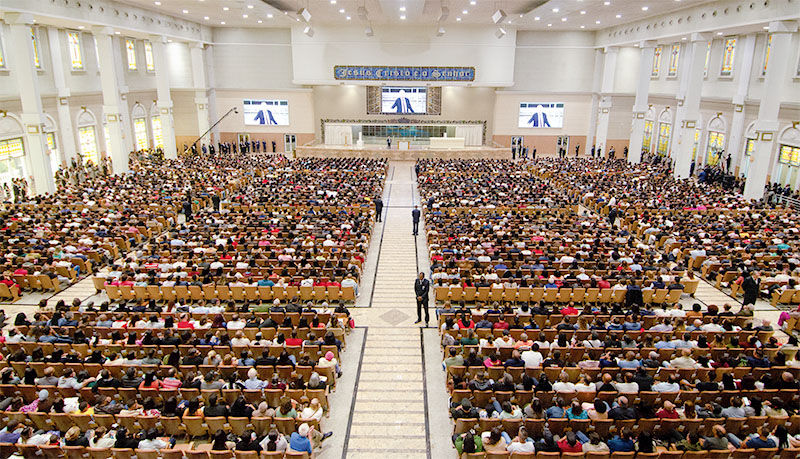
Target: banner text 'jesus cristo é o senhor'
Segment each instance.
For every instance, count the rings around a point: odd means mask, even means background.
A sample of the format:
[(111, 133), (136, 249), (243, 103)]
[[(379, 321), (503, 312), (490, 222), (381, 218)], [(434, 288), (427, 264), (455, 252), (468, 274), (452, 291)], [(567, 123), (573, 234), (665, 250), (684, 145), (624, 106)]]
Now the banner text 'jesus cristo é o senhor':
[(336, 80), (359, 80), (404, 81), (475, 81), (475, 67), (420, 67), (398, 66), (334, 66), (334, 75)]

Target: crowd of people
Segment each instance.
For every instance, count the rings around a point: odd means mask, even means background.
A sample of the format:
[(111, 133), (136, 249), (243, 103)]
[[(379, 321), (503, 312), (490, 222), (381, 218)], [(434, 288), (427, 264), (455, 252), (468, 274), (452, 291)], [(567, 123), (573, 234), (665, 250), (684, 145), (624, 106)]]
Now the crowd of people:
[[(760, 295), (793, 287), (800, 274), (795, 238), (797, 218), (791, 210), (773, 207), (765, 202), (749, 203), (722, 180), (673, 180), (667, 165), (649, 158), (638, 166), (614, 160), (540, 158), (532, 161), (419, 161), (418, 170), (434, 286), (446, 289), (437, 308), (454, 431), (453, 444), (460, 455), (476, 452), (639, 452), (767, 449), (766, 455), (800, 452), (800, 359), (796, 337), (778, 339), (771, 322), (754, 316), (752, 306)], [(731, 282), (745, 290), (745, 306), (694, 304), (688, 311), (679, 302), (647, 303), (647, 289), (679, 290), (702, 274), (715, 281), (713, 266), (737, 272)], [(579, 297), (558, 294), (529, 300), (530, 287), (581, 292)], [(606, 302), (585, 292), (606, 289), (624, 292)], [(482, 297), (470, 289), (483, 287), (518, 294)], [(773, 274), (767, 286), (758, 281), (758, 270)]]

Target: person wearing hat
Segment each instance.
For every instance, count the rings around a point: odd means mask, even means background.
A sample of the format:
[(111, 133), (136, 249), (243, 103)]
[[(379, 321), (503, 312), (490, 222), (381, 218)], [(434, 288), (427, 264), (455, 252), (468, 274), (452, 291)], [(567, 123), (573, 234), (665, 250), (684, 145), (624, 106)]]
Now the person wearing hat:
[(337, 376), (341, 376), (342, 373), (339, 367), (339, 364), (332, 351), (328, 351), (324, 356), (319, 359), (317, 366), (323, 368), (334, 368), (336, 372)]

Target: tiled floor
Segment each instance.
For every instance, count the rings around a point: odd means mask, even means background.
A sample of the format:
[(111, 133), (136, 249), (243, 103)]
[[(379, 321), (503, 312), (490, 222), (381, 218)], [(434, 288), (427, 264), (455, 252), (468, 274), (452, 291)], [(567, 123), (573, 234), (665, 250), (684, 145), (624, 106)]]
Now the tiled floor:
[[(317, 453), (319, 459), (352, 459), (368, 458), (405, 459), (456, 458), (449, 439), (453, 424), (448, 415), (444, 373), (441, 366), (442, 355), (436, 328), (423, 328), (417, 323), (413, 283), (418, 272), (430, 272), (423, 225), (417, 238), (411, 235), (411, 209), (418, 200), (412, 161), (392, 161), (389, 165), (388, 179), (383, 200), (385, 204), (383, 222), (376, 225), (365, 265), (356, 308), (351, 309), (357, 328), (347, 337), (347, 349), (342, 356), (344, 375), (338, 381), (337, 390), (331, 397), (330, 417), (323, 419), (323, 429), (335, 432)], [(52, 307), (59, 298), (69, 303), (75, 298), (93, 301), (97, 304), (107, 299), (104, 294), (96, 295), (90, 277), (56, 295), (28, 294), (15, 304), (0, 304), (10, 318), (19, 311), (34, 313), (39, 300), (45, 298)], [(737, 311), (740, 303), (702, 280), (694, 298), (685, 295), (680, 302), (687, 310), (696, 302), (706, 305), (732, 303)], [(779, 312), (763, 300), (756, 304), (756, 318), (771, 320), (775, 329)], [(432, 303), (431, 324), (437, 323)]]

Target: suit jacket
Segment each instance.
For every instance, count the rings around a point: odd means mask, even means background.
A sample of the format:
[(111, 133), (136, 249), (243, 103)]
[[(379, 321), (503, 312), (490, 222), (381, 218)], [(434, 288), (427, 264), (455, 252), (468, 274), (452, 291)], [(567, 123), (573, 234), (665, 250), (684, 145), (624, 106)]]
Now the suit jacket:
[(412, 221), (415, 222), (419, 222), (421, 213), (419, 209), (413, 209), (412, 212)]
[(550, 124), (547, 118), (546, 113), (542, 112), (541, 114), (542, 116), (540, 121), (539, 117), (539, 113), (534, 113), (530, 119), (528, 120), (528, 124), (533, 124), (533, 127), (550, 127)]
[(427, 297), (429, 293), (430, 283), (428, 279), (416, 279), (414, 286), (416, 296), (419, 296), (425, 298)]
[(374, 203), (377, 209), (382, 209), (383, 205), (382, 199), (378, 198), (374, 200)]

